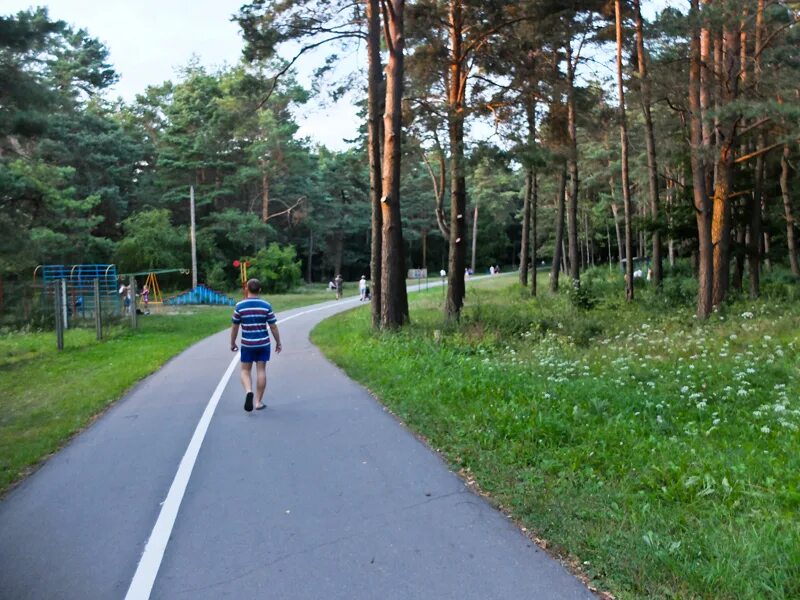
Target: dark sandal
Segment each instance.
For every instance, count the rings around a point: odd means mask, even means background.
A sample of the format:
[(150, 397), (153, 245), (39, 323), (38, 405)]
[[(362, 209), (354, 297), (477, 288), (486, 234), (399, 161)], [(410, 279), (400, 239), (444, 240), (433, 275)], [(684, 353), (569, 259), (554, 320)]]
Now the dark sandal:
[(254, 395), (252, 392), (248, 392), (246, 395), (244, 406), (244, 410), (250, 413), (253, 409), (253, 399)]

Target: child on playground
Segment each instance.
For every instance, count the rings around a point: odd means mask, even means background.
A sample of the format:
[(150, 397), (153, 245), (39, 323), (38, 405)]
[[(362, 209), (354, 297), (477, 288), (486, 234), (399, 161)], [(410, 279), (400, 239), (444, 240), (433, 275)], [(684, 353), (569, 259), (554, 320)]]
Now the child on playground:
[(144, 309), (143, 314), (147, 315), (150, 314), (148, 309), (149, 303), (149, 289), (147, 285), (142, 288), (141, 297)]
[(282, 349), (276, 317), (270, 304), (259, 297), (261, 286), (259, 279), (249, 279), (246, 285), (246, 298), (235, 305), (233, 315), (230, 342), (231, 351), (236, 352), (239, 348), (236, 343), (240, 325), (242, 330), (241, 349), (241, 381), (246, 393), (244, 407), (244, 411), (251, 412), (254, 407), (254, 396), (252, 388), (252, 365), (256, 364), (256, 379), (255, 410), (267, 408), (262, 399), (266, 388), (266, 363), (270, 360), (271, 348), (268, 326), (276, 341), (275, 352), (280, 353)]
[(124, 310), (125, 314), (130, 314), (131, 310), (131, 295), (129, 286), (125, 285), (123, 281), (119, 290), (119, 295), (123, 300)]

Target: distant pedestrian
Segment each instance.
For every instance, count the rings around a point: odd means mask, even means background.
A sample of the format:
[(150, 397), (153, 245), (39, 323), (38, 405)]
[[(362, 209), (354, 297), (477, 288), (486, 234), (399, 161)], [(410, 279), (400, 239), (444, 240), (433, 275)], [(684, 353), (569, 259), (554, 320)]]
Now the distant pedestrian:
[(363, 301), (367, 299), (367, 283), (364, 275), (363, 274), (359, 282), (360, 301)]
[(270, 361), (271, 347), (268, 327), (275, 339), (275, 352), (280, 353), (282, 349), (276, 317), (270, 304), (260, 297), (261, 285), (259, 279), (250, 279), (246, 285), (246, 298), (235, 305), (233, 315), (230, 342), (231, 351), (235, 352), (239, 349), (236, 342), (240, 326), (242, 330), (241, 343), (241, 381), (246, 393), (244, 409), (249, 412), (254, 408), (254, 396), (252, 388), (252, 364), (256, 364), (256, 379), (255, 410), (266, 409), (263, 398), (266, 387), (266, 362)]
[(341, 299), (342, 295), (343, 285), (343, 278), (338, 273), (334, 281), (336, 288), (336, 298), (337, 300)]

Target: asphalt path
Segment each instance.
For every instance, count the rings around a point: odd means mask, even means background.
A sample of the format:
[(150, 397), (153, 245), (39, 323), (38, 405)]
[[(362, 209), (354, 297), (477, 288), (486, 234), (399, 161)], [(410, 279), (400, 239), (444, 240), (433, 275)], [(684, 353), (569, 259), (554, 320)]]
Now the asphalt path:
[(319, 320), (358, 304), (357, 299), (347, 299), (278, 314), (284, 351), (268, 364), (267, 410), (244, 413), (241, 387), (226, 330), (194, 345), (136, 387), (0, 503), (0, 599), (253, 599), (587, 599), (595, 597), (556, 561), (529, 541), (512, 522), (473, 492), (436, 455), (406, 430), (366, 391), (323, 357), (307, 337)]

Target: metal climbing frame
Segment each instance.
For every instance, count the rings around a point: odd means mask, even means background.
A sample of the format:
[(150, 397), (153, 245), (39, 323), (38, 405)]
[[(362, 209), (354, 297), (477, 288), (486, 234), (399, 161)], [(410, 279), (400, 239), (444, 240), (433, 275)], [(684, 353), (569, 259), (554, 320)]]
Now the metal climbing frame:
[(118, 276), (116, 266), (112, 264), (81, 264), (77, 265), (38, 265), (34, 271), (33, 277), (35, 286), (39, 283), (36, 277), (41, 277), (42, 292), (41, 297), (41, 302), (48, 302), (52, 301), (56, 281), (62, 280), (66, 281), (66, 304), (65, 308), (68, 314), (82, 318), (91, 317), (95, 314), (94, 283), (95, 279), (99, 281), (100, 300), (103, 310), (107, 312), (121, 312), (121, 304), (118, 292)]

